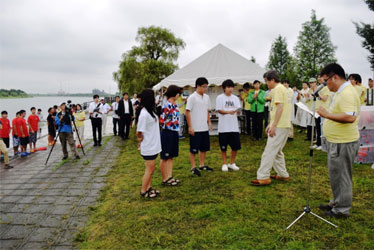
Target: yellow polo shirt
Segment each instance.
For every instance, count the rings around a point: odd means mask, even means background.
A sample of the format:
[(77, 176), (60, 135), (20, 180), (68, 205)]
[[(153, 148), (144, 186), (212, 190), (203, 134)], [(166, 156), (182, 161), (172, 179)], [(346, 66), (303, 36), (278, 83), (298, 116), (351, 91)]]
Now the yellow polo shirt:
[(250, 91), (247, 93), (246, 93), (243, 91), (241, 95), (242, 98), (244, 102), (244, 110), (249, 110), (251, 109), (251, 105), (248, 101), (248, 96), (250, 92)]
[(318, 98), (316, 106), (316, 112), (320, 106), (324, 107), (326, 110), (328, 107), (330, 102), (330, 98), (331, 94), (330, 91), (326, 85), (325, 87), (323, 87), (319, 93), (319, 96), (328, 96), (327, 100), (325, 102), (323, 101), (319, 98)]
[(283, 104), (283, 111), (281, 115), (281, 117), (277, 125), (277, 128), (290, 128), (291, 122), (290, 124), (291, 116), (291, 104), (289, 103), (288, 96), (288, 91), (282, 84), (278, 83), (275, 88), (271, 90), (270, 117), (270, 123), (271, 125), (274, 121), (277, 107), (276, 104)]
[(360, 108), (360, 99), (358, 96), (354, 86), (351, 85), (350, 82), (345, 82), (339, 89), (335, 94), (331, 101), (331, 104), (328, 111), (334, 114), (345, 113), (353, 114), (357, 116), (357, 117), (354, 123), (341, 123), (326, 119), (323, 124), (323, 131), (326, 138), (329, 142), (336, 143), (347, 143), (357, 141), (359, 137), (358, 125)]
[(365, 99), (366, 97), (367, 89), (362, 83), (361, 86), (363, 94), (360, 96), (360, 99), (361, 105), (365, 105)]

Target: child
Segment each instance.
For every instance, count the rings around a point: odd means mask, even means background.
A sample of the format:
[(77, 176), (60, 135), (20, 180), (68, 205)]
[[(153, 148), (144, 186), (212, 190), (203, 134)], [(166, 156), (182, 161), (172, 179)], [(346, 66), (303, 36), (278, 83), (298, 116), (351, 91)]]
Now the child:
[[(9, 161), (8, 152), (7, 148), (4, 142), (2, 137), (2, 133), (0, 133), (0, 151), (4, 154), (5, 168), (5, 169), (9, 169), (13, 168), (13, 167), (9, 165)], [(0, 120), (0, 131), (3, 131), (3, 127), (2, 120)], [(9, 137), (9, 132), (8, 135)], [(9, 124), (8, 125), (9, 127)]]
[(143, 177), (142, 182), (141, 196), (149, 198), (153, 198), (157, 197), (161, 192), (151, 187), (152, 176), (155, 168), (156, 161), (155, 161), (158, 155), (161, 151), (160, 128), (159, 129), (158, 118), (155, 109), (155, 101), (154, 92), (150, 89), (145, 89), (141, 94), (142, 98), (141, 100), (141, 104), (143, 107), (140, 113), (137, 129), (136, 135), (139, 143), (140, 148), (140, 152), (142, 156), (145, 161), (145, 173)]
[(54, 139), (56, 135), (55, 117), (54, 114), (55, 111), (54, 108), (49, 108), (48, 111), (49, 114), (47, 118), (48, 132), (48, 146), (52, 146), (55, 142), (54, 143)]
[[(9, 140), (9, 136), (11, 128), (10, 126), (10, 122), (7, 117), (8, 117), (8, 115), (7, 111), (2, 111), (0, 120), (2, 124), (2, 128), (0, 131), (0, 137), (2, 138), (5, 145), (8, 150), (10, 144)], [(2, 153), (4, 153), (3, 151)]]
[(40, 139), (42, 130), (42, 126), (43, 118), (44, 118), (42, 113), (42, 109), (38, 109), (37, 114), (37, 115), (39, 118), (38, 129), (39, 127), (38, 135), (38, 139)]
[(32, 153), (36, 152), (36, 148), (37, 134), (39, 129), (38, 126), (40, 120), (38, 116), (36, 114), (36, 109), (37, 108), (33, 107), (30, 109), (31, 113), (27, 120), (27, 122), (29, 126), (29, 137), (30, 153)]
[[(82, 143), (84, 139), (84, 128), (85, 114), (83, 110), (82, 112), (82, 106), (79, 104), (77, 104), (76, 107), (76, 112), (73, 114), (75, 118), (75, 122), (77, 129), (77, 133), (79, 137), (78, 141), (79, 143), (79, 139)], [(76, 146), (77, 148), (81, 148), (84, 146), (81, 144), (77, 144)]]
[(18, 120), (20, 117), (20, 113), (18, 112), (17, 111), (16, 116), (12, 121), (12, 130), (13, 144), (14, 156), (18, 155), (19, 153), (18, 149), (20, 144), (20, 140), (18, 136), (18, 129), (17, 124)]
[(205, 165), (206, 152), (210, 150), (210, 145), (209, 130), (212, 130), (212, 125), (209, 114), (210, 100), (209, 96), (204, 93), (207, 91), (208, 85), (208, 81), (205, 77), (201, 77), (196, 80), (195, 87), (196, 85), (196, 90), (193, 94), (188, 97), (186, 108), (186, 115), (190, 137), (190, 151), (191, 173), (200, 177), (201, 175), (200, 171), (196, 167), (196, 163), (195, 161), (196, 155), (200, 150), (200, 170), (213, 171), (213, 169)]
[(179, 143), (179, 122), (180, 116), (178, 106), (175, 101), (179, 98), (180, 89), (177, 85), (170, 85), (165, 93), (167, 100), (162, 109), (160, 117), (160, 124), (162, 128), (161, 137), (161, 142), (162, 148), (160, 165), (162, 177), (162, 184), (165, 186), (175, 186), (179, 184), (179, 180), (174, 179), (172, 174), (173, 164), (173, 158), (178, 157)]
[[(229, 168), (237, 172), (240, 168), (236, 166), (235, 161), (237, 151), (241, 149), (239, 129), (238, 123), (237, 112), (240, 107), (240, 102), (239, 98), (232, 94), (234, 87), (234, 82), (229, 79), (223, 82), (222, 86), (224, 93), (220, 95), (216, 98), (216, 109), (218, 113), (218, 125), (219, 141), (223, 163), (222, 167), (222, 171), (227, 172)], [(227, 155), (226, 153), (228, 144), (232, 148), (230, 164), (227, 164)]]
[(29, 142), (29, 134), (27, 126), (26, 120), (24, 119), (26, 115), (26, 111), (25, 110), (21, 110), (20, 112), (20, 116), (17, 120), (17, 129), (18, 129), (17, 133), (19, 137), (20, 141), (21, 149), (21, 156), (23, 157), (28, 155), (31, 154), (27, 152), (27, 145)]

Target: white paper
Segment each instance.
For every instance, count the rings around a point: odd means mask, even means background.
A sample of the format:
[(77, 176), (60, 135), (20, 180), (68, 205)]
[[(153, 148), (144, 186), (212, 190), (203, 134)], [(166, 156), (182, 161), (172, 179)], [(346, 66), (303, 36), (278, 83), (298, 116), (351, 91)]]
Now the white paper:
[[(313, 116), (313, 111), (310, 110), (304, 103), (300, 102), (296, 103), (297, 106), (303, 110), (307, 112)], [(315, 114), (315, 118), (319, 118), (320, 116), (316, 111)]]

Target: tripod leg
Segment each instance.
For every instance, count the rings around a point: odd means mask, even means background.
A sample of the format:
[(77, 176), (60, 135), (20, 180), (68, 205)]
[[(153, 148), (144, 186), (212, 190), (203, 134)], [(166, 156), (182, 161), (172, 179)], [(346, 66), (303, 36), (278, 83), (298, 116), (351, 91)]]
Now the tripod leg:
[(292, 222), (286, 229), (287, 230), (293, 226), (298, 220), (302, 218), (302, 216), (304, 216), (306, 212), (304, 211), (301, 215)]
[(336, 229), (338, 226), (321, 217), (318, 215), (312, 212), (310, 212), (311, 214), (318, 218), (331, 225), (335, 227)]
[(57, 141), (58, 137), (59, 137), (61, 128), (60, 128), (57, 135), (54, 140), (54, 144), (53, 144), (51, 149), (48, 155), (47, 159), (45, 163), (46, 166), (48, 162), (48, 161), (53, 150)]

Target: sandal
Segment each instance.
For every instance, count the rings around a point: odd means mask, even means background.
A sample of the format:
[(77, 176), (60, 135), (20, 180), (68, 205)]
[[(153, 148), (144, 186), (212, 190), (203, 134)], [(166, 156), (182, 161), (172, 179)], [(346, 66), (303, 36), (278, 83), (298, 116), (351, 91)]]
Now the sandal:
[(152, 199), (150, 198), (156, 198), (157, 196), (157, 194), (155, 193), (151, 193), (150, 190), (147, 190), (147, 191), (143, 193), (144, 192), (140, 192), (140, 195), (143, 197)]
[(174, 177), (171, 177), (165, 181), (162, 182), (162, 185), (167, 186), (174, 186), (178, 185), (178, 182), (177, 181), (172, 178)]
[(151, 187), (148, 189), (148, 191), (150, 194), (154, 194), (159, 195), (161, 192), (158, 190)]
[(179, 179), (175, 179), (172, 177), (171, 177), (173, 181), (174, 181), (179, 184), (180, 182), (180, 180)]

